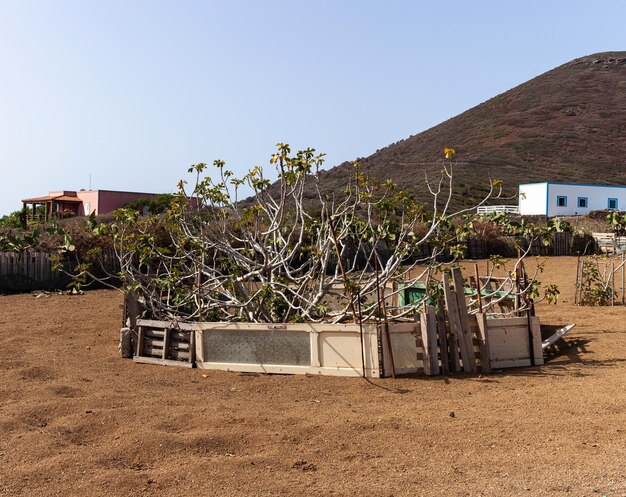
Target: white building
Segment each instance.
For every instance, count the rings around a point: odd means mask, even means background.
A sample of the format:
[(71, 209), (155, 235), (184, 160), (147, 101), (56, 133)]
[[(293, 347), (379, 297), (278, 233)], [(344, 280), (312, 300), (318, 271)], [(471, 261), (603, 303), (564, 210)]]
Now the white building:
[(583, 215), (596, 210), (626, 210), (626, 186), (609, 186), (590, 184), (576, 184), (546, 182), (542, 183), (523, 184), (519, 185), (519, 215), (543, 215), (548, 217), (561, 216)]

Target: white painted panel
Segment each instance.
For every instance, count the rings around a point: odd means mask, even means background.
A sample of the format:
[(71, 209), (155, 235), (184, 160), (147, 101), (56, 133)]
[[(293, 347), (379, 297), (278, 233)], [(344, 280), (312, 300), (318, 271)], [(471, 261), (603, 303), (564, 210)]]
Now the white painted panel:
[[(521, 318), (487, 320), (487, 332), (490, 354), (490, 360), (492, 368), (502, 368), (527, 366), (531, 364), (529, 354), (528, 317), (519, 317)], [(532, 317), (533, 353), (536, 365), (543, 365), (543, 352), (541, 348), (541, 336), (539, 318)]]
[[(422, 355), (423, 351), (421, 345), (417, 345), (416, 334), (419, 328), (417, 324), (411, 323), (408, 327), (407, 324), (390, 324), (390, 339), (392, 347), (394, 368), (397, 374), (405, 374), (422, 372), (423, 368)], [(384, 357), (384, 377), (392, 376), (391, 359), (388, 348), (386, 337), (383, 329), (381, 341)]]
[[(364, 365), (366, 377), (379, 377), (378, 346), (376, 324), (363, 324), (363, 357), (361, 353), (361, 331), (359, 325), (323, 324), (294, 324), (268, 325), (248, 323), (180, 323), (180, 328), (192, 326), (196, 333), (196, 363), (198, 367), (205, 369), (292, 374), (318, 374), (348, 376), (362, 376)], [(283, 364), (273, 361), (269, 363), (264, 361), (262, 357), (271, 357), (264, 348), (274, 346), (270, 343), (272, 337), (289, 342), (292, 335), (308, 331), (310, 338), (310, 356), (308, 361), (296, 360), (285, 360)], [(225, 334), (230, 336), (224, 361), (207, 347), (216, 347), (215, 342), (206, 339), (208, 334)], [(249, 358), (258, 356), (257, 363)], [(251, 339), (251, 335), (256, 335), (256, 339)], [(303, 348), (301, 342), (299, 350)]]
[(519, 209), (521, 215), (547, 215), (546, 209), (547, 191), (547, 183), (537, 183), (535, 184), (529, 184), (519, 185)]
[(341, 332), (325, 332), (320, 335), (320, 363), (325, 367), (347, 367), (357, 369), (361, 369), (362, 361), (360, 346), (360, 337), (356, 334), (349, 334)]

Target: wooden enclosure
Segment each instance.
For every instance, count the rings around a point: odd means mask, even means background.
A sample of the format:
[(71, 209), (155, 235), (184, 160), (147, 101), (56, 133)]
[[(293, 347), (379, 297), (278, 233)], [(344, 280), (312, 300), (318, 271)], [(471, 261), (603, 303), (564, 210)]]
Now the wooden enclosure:
[[(457, 357), (457, 369), (448, 367), (449, 361), (458, 352), (427, 325), (427, 318), (415, 323), (391, 323), (386, 327), (375, 323), (353, 324), (286, 324), (272, 325), (252, 323), (175, 323), (141, 319), (137, 320), (137, 344), (134, 360), (138, 362), (231, 371), (286, 374), (316, 374), (342, 376), (388, 377), (397, 374), (417, 374), (436, 375), (453, 371), (489, 371), (494, 368), (505, 368), (531, 365), (528, 321), (526, 317), (503, 319), (483, 319), (482, 315), (468, 317), (471, 347), (465, 350), (466, 355)], [(543, 359), (538, 318), (532, 318), (532, 343), (535, 365), (543, 364)], [(484, 354), (483, 341), (488, 343), (488, 360)], [(485, 338), (481, 339), (480, 319), (483, 324)], [(450, 334), (447, 341), (454, 342)]]
[[(496, 318), (486, 313), (489, 298), (499, 292), (488, 289), (483, 301), (482, 292), (485, 285), (476, 274), (476, 295), (481, 312), (471, 314), (466, 303), (468, 297), (460, 268), (453, 268), (450, 273), (443, 273), (443, 297), (436, 307), (424, 301), (421, 311), (412, 322), (367, 321), (359, 324), (301, 323), (171, 322), (135, 318), (141, 313), (136, 297), (127, 296), (125, 324), (136, 333), (134, 361), (232, 371), (289, 374), (318, 374), (342, 376), (385, 377), (400, 374), (423, 374), (432, 376), (457, 372), (488, 373), (494, 369), (544, 364), (539, 319), (532, 315), (532, 306), (523, 311), (516, 305), (517, 318)], [(392, 300), (393, 288), (385, 290), (385, 301)]]

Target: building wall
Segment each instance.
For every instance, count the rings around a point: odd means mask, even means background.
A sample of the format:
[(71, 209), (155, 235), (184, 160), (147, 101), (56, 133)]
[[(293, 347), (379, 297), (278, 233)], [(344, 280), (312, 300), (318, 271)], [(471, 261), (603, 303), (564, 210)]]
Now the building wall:
[[(626, 210), (626, 186), (610, 186), (583, 184), (548, 183), (519, 184), (519, 207), (521, 215), (545, 215), (549, 217), (583, 215), (596, 210), (604, 210), (609, 208), (609, 199), (617, 200), (617, 210)], [(586, 207), (579, 203), (579, 199), (586, 199)], [(563, 199), (564, 205), (559, 205), (559, 196)]]
[(84, 215), (90, 215), (93, 211), (97, 215), (110, 213), (132, 201), (140, 199), (152, 199), (157, 195), (152, 193), (132, 192), (125, 192), (102, 190), (91, 190), (87, 191), (81, 191), (77, 192), (78, 197), (83, 201)]
[(547, 215), (547, 198), (548, 183), (537, 183), (533, 184), (525, 184), (519, 185), (519, 209), (521, 215)]
[(78, 191), (77, 194), (78, 198), (82, 200), (82, 210), (79, 215), (83, 215), (87, 216), (94, 212), (98, 214), (97, 210), (98, 202), (98, 190), (88, 190), (86, 191)]
[[(626, 187), (618, 186), (582, 185), (550, 183), (548, 190), (548, 217), (568, 215), (583, 215), (595, 210), (603, 210), (609, 208), (609, 198), (617, 199), (617, 208), (620, 210), (626, 209)], [(558, 197), (564, 197), (566, 200), (566, 206), (558, 206), (557, 201)], [(579, 198), (587, 198), (587, 207), (579, 207)]]
[(142, 199), (153, 199), (156, 195), (151, 193), (131, 192), (119, 192), (115, 191), (99, 190), (98, 209), (97, 214), (104, 214), (112, 212), (117, 209), (122, 207), (132, 201)]

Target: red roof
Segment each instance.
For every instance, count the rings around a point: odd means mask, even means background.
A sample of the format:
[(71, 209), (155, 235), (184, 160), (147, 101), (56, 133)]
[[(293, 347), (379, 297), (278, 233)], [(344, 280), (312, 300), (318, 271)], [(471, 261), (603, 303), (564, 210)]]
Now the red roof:
[(81, 202), (82, 204), (82, 200), (76, 197), (70, 196), (61, 196), (57, 197), (54, 197), (53, 200), (59, 200), (65, 202)]
[(37, 197), (28, 198), (21, 201), (24, 203), (31, 203), (35, 202), (35, 203), (51, 201), (74, 202), (83, 202), (79, 198), (71, 196), (63, 196), (65, 195), (57, 196), (51, 196), (47, 195), (49, 196)]

